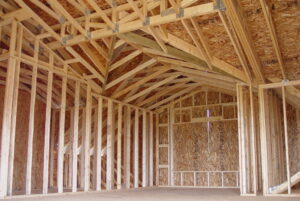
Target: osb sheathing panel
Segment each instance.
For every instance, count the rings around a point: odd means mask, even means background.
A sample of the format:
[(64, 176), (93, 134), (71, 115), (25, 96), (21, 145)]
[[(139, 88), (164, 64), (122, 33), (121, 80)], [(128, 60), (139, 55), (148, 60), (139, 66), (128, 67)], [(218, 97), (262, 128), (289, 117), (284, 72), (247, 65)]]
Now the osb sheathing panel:
[[(232, 120), (207, 122), (185, 123), (183, 119), (180, 124), (173, 125), (174, 141), (174, 171), (238, 171), (238, 146), (237, 119)], [(209, 104), (216, 104), (218, 105), (202, 106), (192, 106), (192, 118), (206, 117), (207, 113), (207, 109), (210, 109), (210, 116), (222, 116), (222, 107), (226, 108), (225, 110), (226, 114), (224, 119), (229, 119), (236, 118), (236, 105), (219, 105), (220, 95), (219, 92), (207, 91)], [(181, 181), (180, 173), (176, 173), (175, 180), (176, 185), (182, 184), (185, 186), (194, 185), (194, 175), (191, 173), (182, 173), (183, 181)], [(236, 173), (224, 173), (224, 186), (236, 186), (237, 182)], [(222, 186), (221, 173), (210, 173), (210, 186)], [(207, 173), (198, 173), (196, 175), (196, 186), (207, 186), (208, 184)], [(202, 105), (206, 104), (205, 92), (195, 93), (194, 104)], [(235, 101), (233, 96), (221, 94), (221, 102), (228, 103)], [(183, 112), (181, 118), (188, 116), (186, 111), (191, 108), (181, 108), (174, 110)], [(175, 119), (179, 119), (176, 116), (177, 112), (175, 112)]]
[(207, 107), (193, 107), (192, 112), (192, 118), (200, 118), (207, 117)]
[(208, 178), (207, 173), (202, 172), (198, 172), (197, 174), (196, 172), (196, 186), (208, 186)]
[(263, 12), (260, 5), (260, 1), (246, 0), (241, 0), (240, 2), (242, 6), (242, 10), (244, 14), (244, 19), (251, 36), (254, 49), (259, 57), (261, 61), (263, 66), (262, 70), (264, 74), (268, 74), (268, 77), (280, 77), (281, 75), (280, 69), (278, 63), (279, 62), (275, 63), (271, 61), (277, 60), (276, 57), (275, 51), (273, 47), (271, 38), (267, 24), (265, 20)]
[(199, 92), (195, 94), (194, 97), (194, 104), (195, 106), (202, 105), (206, 105), (206, 92)]
[(168, 147), (160, 147), (159, 150), (159, 165), (168, 165)]
[(174, 185), (176, 186), (180, 186), (181, 184), (181, 174), (178, 172), (176, 172), (172, 175), (174, 175)]
[(223, 129), (224, 134), (223, 132), (222, 158), (222, 169), (230, 171), (234, 171), (238, 170), (239, 161), (238, 160), (238, 134), (237, 136), (238, 130), (238, 124), (237, 120), (231, 120), (222, 123)]
[[(26, 175), (27, 154), (28, 132), (29, 119), (30, 101), (30, 93), (19, 90), (18, 106), (16, 126), (15, 151), (13, 183), (13, 189), (18, 191), (25, 189)], [(32, 173), (32, 189), (41, 189), (42, 187), (43, 156), (44, 134), (45, 110), (45, 104), (38, 100), (36, 100), (35, 109), (35, 117), (33, 145)], [(2, 120), (4, 95), (5, 87), (1, 86), (0, 87), (0, 128), (2, 128)]]
[[(299, 1), (291, 0), (269, 0), (268, 3), (269, 9), (274, 23), (276, 35), (277, 35), (279, 44), (280, 52), (282, 55), (285, 67), (285, 71), (289, 79), (300, 79), (300, 70), (299, 66), (300, 62), (299, 55), (299, 29), (300, 15), (298, 14), (299, 8)], [(261, 6), (259, 1), (247, 0), (240, 0), (245, 20), (251, 36), (253, 44), (262, 64), (264, 74), (269, 78), (277, 77), (282, 78), (278, 62), (269, 32)]]
[(185, 99), (181, 101), (181, 107), (186, 107), (194, 105), (193, 104), (193, 97), (189, 97), (185, 98)]
[(299, 49), (300, 45), (300, 28), (299, 30), (300, 25), (300, 21), (299, 8), (300, 4), (299, 1), (291, 0), (280, 0), (282, 1), (274, 0), (270, 0), (271, 9), (271, 13), (275, 26), (279, 44), (281, 52), (285, 66), (285, 70), (289, 79), (300, 79), (300, 67), (299, 69), (300, 61), (300, 53)]
[(168, 123), (168, 111), (166, 108), (164, 111), (159, 114), (159, 122), (160, 124), (164, 124)]
[(159, 171), (159, 185), (168, 185), (168, 169), (166, 168), (160, 168)]
[(225, 103), (234, 102), (234, 96), (229, 95), (227, 94), (221, 93), (221, 103)]
[(287, 113), (288, 133), (289, 151), (290, 167), (291, 175), (293, 175), (298, 172), (300, 171), (299, 156), (299, 137), (298, 133), (297, 122), (296, 109), (292, 107), (292, 106), (288, 104), (287, 107)]
[(191, 109), (182, 109), (181, 112), (181, 121), (184, 122), (191, 122), (191, 113), (192, 113)]
[(183, 185), (186, 186), (193, 186), (194, 184), (194, 173), (186, 172), (184, 173), (183, 174)]
[(224, 119), (228, 119), (237, 118), (235, 113), (236, 107), (235, 105), (229, 105), (227, 106), (223, 106), (223, 117)]
[(209, 91), (207, 93), (207, 104), (218, 104), (219, 102), (220, 96), (219, 98), (220, 93), (219, 92)]
[(237, 186), (238, 180), (237, 173), (233, 173), (229, 172), (228, 173), (224, 173), (223, 178), (224, 178), (223, 183), (224, 181), (224, 186)]
[(159, 126), (159, 144), (168, 144), (168, 126)]
[(241, 64), (236, 53), (232, 44), (229, 36), (217, 12), (212, 14), (204, 15), (203, 16), (195, 17), (195, 18), (198, 23), (200, 28), (203, 33), (204, 37), (208, 44), (208, 48), (210, 49), (210, 54), (240, 69), (241, 69)]

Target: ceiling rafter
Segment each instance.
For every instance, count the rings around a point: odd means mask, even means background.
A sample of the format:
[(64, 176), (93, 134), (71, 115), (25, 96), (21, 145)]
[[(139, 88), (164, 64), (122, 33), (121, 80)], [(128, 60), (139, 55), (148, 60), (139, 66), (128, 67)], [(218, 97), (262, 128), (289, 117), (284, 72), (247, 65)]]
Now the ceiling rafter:
[(242, 11), (239, 5), (239, 2), (235, 0), (224, 0), (224, 3), (226, 7), (226, 11), (225, 12), (232, 24), (237, 34), (244, 49), (250, 64), (252, 68), (256, 78), (259, 83), (264, 83), (265, 79), (262, 72), (262, 66), (256, 52), (255, 51), (253, 43), (244, 21), (245, 20), (242, 15)]
[(158, 82), (150, 87), (143, 90), (130, 97), (125, 99), (124, 101), (126, 102), (130, 102), (143, 95), (150, 92), (151, 91), (156, 88), (169, 82), (179, 76), (177, 75), (173, 76), (167, 78), (163, 80)]
[(131, 85), (120, 91), (119, 91), (111, 96), (114, 98), (117, 98), (136, 88), (137, 88), (147, 82), (151, 80), (152, 79), (153, 79), (169, 70), (169, 68), (163, 68), (143, 78)]

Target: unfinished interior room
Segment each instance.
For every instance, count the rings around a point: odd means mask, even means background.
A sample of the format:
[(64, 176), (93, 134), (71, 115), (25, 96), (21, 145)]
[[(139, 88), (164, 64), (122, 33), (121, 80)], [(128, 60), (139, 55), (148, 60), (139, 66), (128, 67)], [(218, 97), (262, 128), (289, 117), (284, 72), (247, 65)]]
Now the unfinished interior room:
[(0, 199), (32, 201), (37, 200), (98, 200), (102, 201), (121, 200), (209, 200), (213, 201), (222, 200), (238, 201), (245, 200), (300, 200), (300, 0), (0, 0)]

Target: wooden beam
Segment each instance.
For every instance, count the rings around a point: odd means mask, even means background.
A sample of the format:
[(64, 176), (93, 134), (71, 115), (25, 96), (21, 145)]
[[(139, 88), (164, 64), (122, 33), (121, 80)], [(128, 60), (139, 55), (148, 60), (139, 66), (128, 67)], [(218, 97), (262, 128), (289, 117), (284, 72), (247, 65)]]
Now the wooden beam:
[[(17, 61), (15, 66), (14, 83), (12, 109), (12, 122), (10, 138), (9, 162), (8, 177), (8, 195), (12, 195), (13, 191), (13, 183), (14, 163), (15, 146), (16, 126), (17, 115), (18, 103), (18, 97), (20, 81), (20, 61)], [(20, 25), (18, 31), (18, 37), (17, 46), (16, 51), (17, 49), (17, 55), (21, 55), (22, 47), (23, 29)], [(10, 79), (7, 76), (6, 79)], [(13, 37), (13, 32), (12, 35)]]
[(142, 163), (142, 171), (143, 169), (142, 176), (142, 186), (145, 187), (148, 185), (148, 154), (147, 156), (148, 144), (147, 146), (148, 142), (147, 127), (147, 114), (145, 110), (143, 110), (143, 114), (142, 123), (143, 127), (142, 128)]
[(98, 99), (97, 116), (98, 114), (97, 121), (97, 134), (95, 150), (96, 154), (96, 170), (95, 174), (96, 180), (96, 191), (100, 191), (101, 190), (102, 178), (102, 160), (101, 156), (102, 144), (102, 134), (103, 122), (102, 124), (103, 118), (102, 120), (103, 113), (103, 109), (102, 111), (103, 105), (103, 100), (100, 96)]
[[(53, 72), (49, 70), (48, 74), (47, 93), (46, 113), (45, 130), (44, 149), (44, 155), (43, 174), (43, 194), (47, 194), (48, 193), (49, 173), (48, 175), (49, 165), (49, 153), (50, 137), (51, 111), (52, 97), (53, 77)], [(53, 63), (53, 54), (50, 58), (50, 63), (54, 64)]]
[(134, 188), (138, 188), (139, 186), (139, 111), (136, 107), (135, 111), (134, 126)]
[(141, 54), (142, 52), (140, 50), (136, 50), (134, 51), (130, 54), (125, 57), (124, 57), (110, 66), (109, 67), (109, 72), (113, 71), (114, 70), (120, 66), (124, 64), (132, 59), (137, 56)]
[(39, 40), (36, 39), (34, 45), (34, 55), (35, 63), (32, 67), (32, 72), (31, 91), (30, 107), (29, 120), (28, 140), (27, 160), (26, 179), (26, 195), (30, 195), (32, 190), (31, 188), (32, 180), (31, 182), (32, 176), (32, 165), (33, 147), (34, 127), (35, 107), (36, 98), (37, 78), (37, 64), (38, 58), (39, 44)]
[(141, 86), (148, 81), (155, 78), (160, 75), (164, 73), (169, 70), (168, 68), (164, 68), (162, 69), (157, 71), (152, 74), (149, 75), (140, 80), (133, 84), (120, 91), (119, 91), (112, 95), (113, 98), (117, 98), (138, 87)]
[(66, 103), (66, 96), (67, 82), (67, 78), (63, 76), (62, 80), (61, 105), (60, 110), (59, 129), (58, 148), (57, 165), (57, 183), (58, 193), (62, 193), (63, 191), (63, 178), (64, 166), (63, 168), (64, 160), (64, 143), (65, 127), (65, 123)]
[[(101, 62), (98, 55), (96, 55), (94, 51), (86, 44), (88, 43), (82, 43), (78, 45), (80, 46), (80, 47), (90, 59), (93, 63), (99, 70), (102, 74), (103, 75), (105, 75), (106, 71), (105, 67)], [(76, 59), (78, 59), (77, 57)], [(79, 60), (80, 62), (80, 59)]]
[(114, 182), (114, 166), (113, 141), (114, 143), (113, 136), (114, 136), (113, 129), (113, 108), (113, 104), (112, 100), (108, 100), (108, 105), (107, 124), (107, 156), (106, 179), (106, 190), (110, 190), (113, 188)]
[(50, 33), (52, 37), (56, 39), (58, 42), (59, 40), (58, 44), (60, 45), (61, 37), (41, 18), (24, 2), (22, 1), (24, 0), (16, 0), (17, 3), (23, 8), (29, 12), (26, 13), (30, 13), (30, 14), (38, 23), (42, 25), (45, 30)]
[(153, 139), (154, 141), (153, 134), (154, 134), (153, 131), (154, 120), (153, 118), (154, 114), (151, 112), (150, 111), (149, 128), (149, 186), (152, 187), (154, 183), (154, 168), (153, 163), (154, 157), (153, 158), (154, 151), (153, 153), (154, 146)]
[(289, 150), (288, 130), (287, 119), (286, 99), (285, 91), (285, 86), (282, 86), (282, 103), (283, 109), (284, 131), (285, 149), (285, 153), (286, 161), (285, 159), (286, 165), (287, 182), (287, 186), (288, 194), (291, 194), (291, 178), (290, 167)]
[(262, 183), (263, 189), (263, 193), (264, 195), (268, 194), (269, 183), (268, 166), (268, 161), (267, 161), (269, 153), (267, 151), (267, 140), (266, 119), (265, 115), (266, 111), (265, 106), (265, 93), (263, 88), (259, 87), (259, 98), (260, 118), (260, 135), (261, 147), (262, 171), (263, 185)]
[(103, 83), (104, 83), (104, 77), (99, 73), (97, 73), (99, 72), (85, 60), (71, 47), (66, 47), (66, 50), (76, 58), (78, 58), (83, 65), (98, 79)]
[(121, 170), (122, 166), (122, 112), (123, 106), (122, 104), (118, 104), (118, 115), (117, 132), (117, 189), (121, 189), (122, 181), (122, 174)]
[(126, 117), (124, 120), (126, 121), (124, 122), (126, 125), (126, 133), (124, 143), (124, 180), (126, 188), (127, 189), (131, 188), (130, 187), (131, 182), (130, 181), (131, 172), (130, 168), (130, 164), (131, 158), (130, 160), (131, 152), (131, 114), (131, 110), (130, 106), (127, 106), (126, 109)]
[(74, 27), (82, 34), (86, 37), (87, 37), (87, 33), (85, 29), (78, 23), (64, 7), (56, 0), (51, 0), (53, 1), (49, 1), (49, 3), (52, 7), (53, 8), (57, 11), (61, 13), (71, 24)]
[(77, 161), (78, 155), (77, 151), (78, 149), (78, 139), (79, 121), (79, 113), (80, 95), (80, 82), (78, 81), (76, 81), (75, 88), (75, 94), (74, 107), (74, 111), (73, 116), (74, 114), (73, 121), (74, 121), (73, 126), (74, 126), (72, 136), (72, 178), (72, 192), (77, 192), (77, 178), (78, 168), (77, 170), (78, 164), (78, 159)]
[(258, 82), (263, 83), (265, 82), (263, 74), (261, 70), (261, 64), (255, 50), (253, 42), (250, 36), (244, 21), (239, 4), (240, 3), (235, 0), (224, 0), (224, 1), (226, 8), (226, 13), (232, 23), (234, 28), (236, 31), (242, 45), (248, 58), (249, 62), (258, 81)]
[[(212, 69), (215, 72), (223, 74), (228, 76), (237, 78), (238, 79), (243, 81), (247, 81), (247, 79), (244, 72), (234, 67), (223, 61), (218, 60), (217, 58), (213, 57), (212, 64), (213, 64)], [(168, 52), (169, 55), (196, 65), (199, 66), (199, 69), (207, 69), (209, 70), (208, 66), (204, 60), (200, 59), (201, 57), (199, 56), (197, 57), (191, 54), (173, 47), (169, 46), (167, 46)], [(128, 33), (124, 34), (119, 34), (118, 37), (130, 43), (139, 44), (137, 45), (145, 46), (152, 49), (160, 51), (160, 48), (158, 44), (154, 41), (145, 37), (132, 33)]]
[(85, 129), (85, 133), (84, 138), (85, 138), (83, 146), (84, 150), (84, 190), (85, 192), (89, 191), (90, 187), (90, 151), (91, 131), (91, 118), (92, 106), (92, 102), (91, 87), (88, 83), (86, 93), (86, 108)]
[[(185, 8), (184, 7), (183, 13), (185, 14), (181, 17), (177, 17), (177, 13), (173, 13), (166, 15), (157, 15), (149, 17), (149, 25), (147, 26), (154, 26), (168, 23), (177, 21), (179, 20), (196, 16), (204, 15), (212, 13), (217, 12), (217, 10), (214, 6), (214, 3), (208, 3), (199, 5), (191, 7)], [(96, 30), (91, 32), (91, 39), (94, 40), (111, 36), (115, 34), (124, 33), (134, 31), (142, 28), (145, 27), (143, 23), (144, 22), (139, 19), (137, 20), (136, 20), (120, 24), (118, 24), (118, 29), (115, 29), (114, 25), (110, 22), (107, 20), (107, 24), (112, 28), (114, 28), (114, 30), (110, 29), (104, 29)], [(68, 45), (72, 45), (77, 44), (86, 40), (85, 36), (81, 35), (77, 35), (72, 39), (68, 40), (66, 44)], [(58, 47), (58, 43), (52, 45), (52, 49)], [(97, 9), (100, 7), (95, 3), (97, 5), (93, 6), (93, 7)], [(100, 15), (100, 10), (96, 10)], [(89, 0), (89, 3), (93, 3), (91, 2), (93, 1)], [(104, 19), (104, 15), (100, 16)]]
[(156, 60), (154, 59), (150, 59), (145, 62), (132, 69), (132, 70), (127, 72), (121, 76), (107, 84), (105, 88), (106, 90), (114, 86), (120, 82), (131, 76), (144, 69), (150, 66), (155, 64), (156, 62)]
[(167, 78), (163, 80), (158, 82), (150, 87), (145, 89), (146, 90), (141, 91), (134, 95), (124, 100), (126, 102), (130, 102), (143, 95), (150, 92), (160, 86), (165, 84), (169, 82), (179, 76), (177, 75), (173, 76)]

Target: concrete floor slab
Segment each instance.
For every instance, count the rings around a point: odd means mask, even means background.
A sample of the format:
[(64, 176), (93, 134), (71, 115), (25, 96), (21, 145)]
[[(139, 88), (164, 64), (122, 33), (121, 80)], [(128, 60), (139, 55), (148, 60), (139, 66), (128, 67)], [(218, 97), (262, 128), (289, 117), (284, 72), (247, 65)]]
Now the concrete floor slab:
[(77, 193), (74, 194), (68, 193), (61, 195), (55, 194), (44, 196), (38, 196), (26, 197), (22, 196), (16, 197), (8, 200), (13, 201), (68, 201), (299, 201), (300, 199), (299, 197), (264, 197), (260, 196), (254, 197), (244, 197), (239, 196), (239, 191), (236, 189), (209, 189), (187, 188), (158, 188), (146, 188), (126, 190), (121, 190), (117, 191), (115, 190), (108, 192), (99, 192)]

